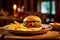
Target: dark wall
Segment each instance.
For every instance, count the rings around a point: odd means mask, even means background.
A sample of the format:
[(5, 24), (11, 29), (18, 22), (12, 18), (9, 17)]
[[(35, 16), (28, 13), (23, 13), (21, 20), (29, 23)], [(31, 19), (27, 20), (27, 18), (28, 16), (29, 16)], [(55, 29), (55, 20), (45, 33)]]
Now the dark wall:
[(0, 12), (1, 10), (1, 0), (0, 1)]
[(60, 0), (56, 0), (56, 10), (55, 21), (60, 23), (60, 5), (59, 7), (60, 3)]
[(5, 10), (3, 11), (8, 11), (10, 15), (11, 13), (12, 15), (12, 10), (13, 12), (12, 7), (12, 0), (1, 0), (1, 4), (3, 9)]
[(18, 1), (16, 0), (1, 0), (1, 5), (4, 10), (4, 11), (8, 11), (10, 16), (11, 15), (13, 14), (13, 4), (18, 4)]

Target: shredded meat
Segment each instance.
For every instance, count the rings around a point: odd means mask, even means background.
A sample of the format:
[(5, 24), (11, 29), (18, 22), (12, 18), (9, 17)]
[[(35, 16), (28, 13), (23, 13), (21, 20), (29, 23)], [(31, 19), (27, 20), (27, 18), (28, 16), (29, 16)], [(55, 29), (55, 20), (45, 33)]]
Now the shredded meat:
[(37, 28), (42, 26), (38, 24), (35, 24), (33, 23), (35, 25), (31, 25), (33, 24), (31, 23), (28, 23), (24, 26), (32, 28)]

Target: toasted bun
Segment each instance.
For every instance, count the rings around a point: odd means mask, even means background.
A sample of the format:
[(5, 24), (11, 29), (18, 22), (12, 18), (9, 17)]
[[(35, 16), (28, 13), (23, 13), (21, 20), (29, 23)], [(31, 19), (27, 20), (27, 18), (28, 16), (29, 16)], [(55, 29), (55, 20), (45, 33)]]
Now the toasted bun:
[(23, 21), (40, 21), (41, 23), (41, 19), (37, 16), (28, 16), (26, 17), (25, 17)]

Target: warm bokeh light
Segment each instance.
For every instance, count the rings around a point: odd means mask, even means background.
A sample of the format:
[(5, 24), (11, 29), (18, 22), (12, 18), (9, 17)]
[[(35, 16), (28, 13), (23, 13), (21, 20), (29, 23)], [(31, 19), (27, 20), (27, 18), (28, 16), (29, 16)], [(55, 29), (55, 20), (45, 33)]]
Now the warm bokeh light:
[(15, 3), (13, 6), (14, 11), (15, 9), (16, 11), (17, 6)]
[(22, 11), (19, 9), (21, 8), (16, 9), (18, 10), (18, 12)]

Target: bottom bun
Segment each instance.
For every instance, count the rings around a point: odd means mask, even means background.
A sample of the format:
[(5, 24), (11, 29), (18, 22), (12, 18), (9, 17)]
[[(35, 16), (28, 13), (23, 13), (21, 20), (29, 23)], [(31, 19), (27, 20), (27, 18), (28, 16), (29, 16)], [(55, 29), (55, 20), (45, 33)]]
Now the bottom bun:
[(38, 31), (42, 30), (42, 27), (38, 27), (40, 28), (28, 28), (28, 31)]

